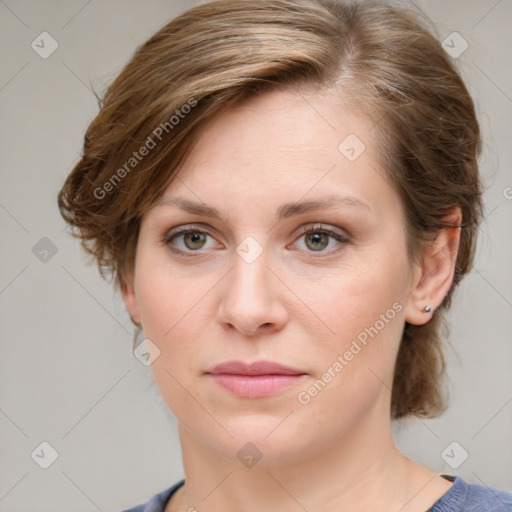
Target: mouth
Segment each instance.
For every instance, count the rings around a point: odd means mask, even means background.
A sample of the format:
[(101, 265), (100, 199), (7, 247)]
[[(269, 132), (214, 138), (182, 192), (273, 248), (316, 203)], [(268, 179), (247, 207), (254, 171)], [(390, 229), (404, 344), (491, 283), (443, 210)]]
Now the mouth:
[(215, 366), (207, 371), (206, 375), (222, 388), (234, 395), (245, 398), (262, 398), (274, 395), (281, 391), (294, 385), (300, 381), (307, 375), (304, 371), (289, 367), (269, 361), (259, 361), (249, 364), (239, 361), (229, 361)]

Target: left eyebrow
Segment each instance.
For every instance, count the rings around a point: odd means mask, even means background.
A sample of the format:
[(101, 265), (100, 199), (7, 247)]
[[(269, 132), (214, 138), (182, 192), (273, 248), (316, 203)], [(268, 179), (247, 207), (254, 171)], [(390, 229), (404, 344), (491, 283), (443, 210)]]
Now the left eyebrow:
[(369, 205), (356, 197), (349, 196), (330, 195), (325, 197), (308, 201), (285, 203), (278, 210), (278, 216), (279, 220), (285, 219), (290, 217), (296, 215), (319, 209), (330, 208), (338, 206), (349, 206), (366, 209), (371, 212)]
[[(277, 210), (276, 214), (279, 220), (288, 218), (311, 211), (320, 209), (331, 208), (338, 206), (350, 206), (365, 209), (371, 212), (369, 205), (356, 197), (346, 196), (331, 195), (325, 197), (307, 201), (291, 202), (281, 205)], [(175, 206), (191, 214), (219, 219), (220, 220), (224, 219), (218, 210), (203, 203), (177, 197), (162, 197), (156, 202), (155, 207), (162, 207)]]

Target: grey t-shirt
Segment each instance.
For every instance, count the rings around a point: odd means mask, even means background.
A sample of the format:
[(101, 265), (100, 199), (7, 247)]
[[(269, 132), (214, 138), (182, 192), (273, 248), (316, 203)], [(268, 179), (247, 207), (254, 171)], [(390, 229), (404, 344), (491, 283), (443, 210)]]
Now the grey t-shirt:
[[(512, 512), (512, 492), (498, 490), (476, 484), (468, 484), (462, 478), (445, 475), (441, 475), (445, 478), (453, 482), (452, 486), (427, 512)], [(155, 495), (147, 503), (122, 511), (125, 512), (164, 512), (166, 506), (175, 491), (184, 484), (185, 480), (182, 480), (171, 487)]]

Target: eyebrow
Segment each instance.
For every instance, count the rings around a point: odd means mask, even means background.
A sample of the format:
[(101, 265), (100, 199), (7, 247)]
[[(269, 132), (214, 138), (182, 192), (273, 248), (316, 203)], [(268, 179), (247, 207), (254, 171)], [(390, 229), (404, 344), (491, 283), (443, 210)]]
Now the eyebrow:
[[(371, 212), (369, 205), (356, 197), (348, 196), (331, 195), (313, 200), (285, 203), (278, 208), (276, 214), (278, 220), (286, 219), (291, 217), (297, 215), (320, 209), (332, 208), (338, 206), (349, 206), (367, 210)], [(215, 208), (202, 203), (179, 197), (161, 197), (155, 204), (155, 208), (175, 206), (191, 214), (224, 220), (222, 214)]]

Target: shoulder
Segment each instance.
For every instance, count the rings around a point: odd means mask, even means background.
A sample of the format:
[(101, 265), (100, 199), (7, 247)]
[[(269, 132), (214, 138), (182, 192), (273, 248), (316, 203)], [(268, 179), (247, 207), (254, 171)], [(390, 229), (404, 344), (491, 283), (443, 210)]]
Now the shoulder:
[(468, 507), (475, 507), (475, 510), (483, 510), (479, 507), (485, 506), (485, 510), (489, 512), (512, 512), (512, 492), (497, 489), (476, 484), (468, 484), (468, 498), (467, 503)]
[(440, 498), (433, 506), (429, 512), (480, 512), (484, 510), (487, 512), (512, 512), (512, 492), (506, 491), (484, 486), (479, 484), (469, 484), (459, 477), (449, 477), (453, 482), (452, 486), (445, 495)]
[(155, 495), (147, 502), (128, 509), (123, 510), (122, 512), (164, 512), (166, 506), (172, 496), (176, 490), (184, 484), (184, 480), (181, 480), (169, 488), (162, 491)]

